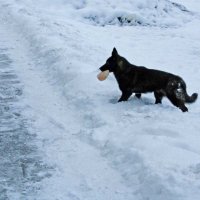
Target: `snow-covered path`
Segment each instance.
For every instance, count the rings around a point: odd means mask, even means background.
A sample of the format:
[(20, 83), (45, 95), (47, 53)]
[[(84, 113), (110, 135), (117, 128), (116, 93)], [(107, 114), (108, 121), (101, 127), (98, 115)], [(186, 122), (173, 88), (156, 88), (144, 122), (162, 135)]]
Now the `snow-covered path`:
[[(14, 63), (9, 65), (16, 73), (17, 78), (23, 86), (23, 97), (19, 100), (23, 118), (19, 117), (19, 124), (25, 120), (28, 124), (23, 131), (19, 133), (23, 149), (30, 148), (34, 149), (30, 154), (24, 151), (28, 157), (34, 157), (25, 167), (28, 173), (33, 164), (34, 177), (37, 179), (28, 179), (29, 187), (25, 189), (18, 185), (26, 186), (23, 182), (16, 183), (17, 177), (10, 186), (11, 190), (7, 190), (3, 187), (2, 199), (47, 200), (134, 200), (197, 200), (200, 196), (200, 126), (199, 122), (200, 106), (199, 100), (194, 104), (188, 105), (189, 113), (184, 114), (165, 100), (162, 105), (154, 105), (153, 94), (148, 94), (143, 96), (142, 100), (138, 100), (133, 97), (128, 102), (116, 104), (118, 98), (120, 94), (112, 74), (103, 84), (97, 81), (96, 76), (98, 67), (103, 64), (115, 45), (118, 49), (119, 53), (135, 64), (161, 69), (181, 75), (187, 83), (189, 93), (196, 92), (200, 93), (199, 87), (200, 75), (200, 61), (199, 57), (200, 49), (200, 19), (196, 15), (186, 16), (182, 21), (186, 23), (171, 28), (147, 27), (94, 26), (64, 12), (64, 8), (71, 13), (71, 8), (59, 1), (51, 1), (49, 6), (45, 0), (40, 0), (37, 5), (32, 1), (20, 1), (11, 0), (0, 3), (0, 29), (1, 43), (10, 50), (1, 50), (1, 55), (6, 54)], [(14, 164), (8, 162), (4, 165), (2, 176), (6, 177), (3, 183), (9, 184), (9, 179), (15, 173), (23, 175), (23, 167), (19, 166), (14, 172), (6, 172), (7, 167), (15, 168)], [(15, 111), (11, 109), (9, 114), (13, 115)], [(32, 193), (28, 193), (30, 189), (34, 189)], [(8, 140), (3, 136), (11, 144), (13, 140)], [(0, 74), (1, 80), (6, 83)], [(9, 59), (1, 57), (1, 60)], [(86, 2), (83, 7), (87, 7)], [(5, 158), (5, 154), (0, 155)], [(14, 150), (11, 155), (13, 158)]]

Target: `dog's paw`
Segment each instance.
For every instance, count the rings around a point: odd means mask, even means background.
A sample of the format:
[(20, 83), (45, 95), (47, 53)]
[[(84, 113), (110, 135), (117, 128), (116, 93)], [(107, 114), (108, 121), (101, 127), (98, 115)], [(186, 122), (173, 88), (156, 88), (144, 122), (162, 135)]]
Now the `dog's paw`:
[(186, 107), (181, 107), (180, 110), (181, 108), (182, 112), (188, 112), (188, 108)]

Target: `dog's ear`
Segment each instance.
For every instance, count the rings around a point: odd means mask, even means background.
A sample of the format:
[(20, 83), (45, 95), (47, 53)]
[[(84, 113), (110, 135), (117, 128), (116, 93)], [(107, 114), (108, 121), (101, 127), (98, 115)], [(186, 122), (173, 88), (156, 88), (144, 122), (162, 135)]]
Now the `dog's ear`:
[(119, 56), (118, 55), (118, 53), (115, 47), (114, 47), (112, 52), (112, 56), (115, 57)]

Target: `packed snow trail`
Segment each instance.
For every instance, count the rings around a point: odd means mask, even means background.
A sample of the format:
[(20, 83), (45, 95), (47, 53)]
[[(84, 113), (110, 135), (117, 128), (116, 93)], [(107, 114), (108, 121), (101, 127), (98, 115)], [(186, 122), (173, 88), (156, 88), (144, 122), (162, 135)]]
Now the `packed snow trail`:
[[(152, 94), (144, 95), (141, 101), (131, 97), (130, 102), (116, 104), (119, 93), (116, 82), (111, 75), (103, 84), (97, 81), (96, 76), (99, 65), (103, 64), (114, 46), (118, 48), (120, 54), (135, 64), (143, 64), (150, 67), (158, 66), (162, 70), (173, 72), (182, 76), (188, 84), (189, 93), (199, 92), (198, 84), (200, 80), (199, 61), (200, 44), (199, 27), (200, 22), (199, 18), (187, 18), (185, 26), (179, 27), (185, 20), (181, 19), (176, 29), (148, 27), (128, 27), (108, 26), (104, 27), (92, 26), (84, 21), (77, 21), (61, 10), (57, 9), (55, 14), (54, 7), (49, 8), (47, 4), (35, 4), (31, 1), (5, 1), (0, 8), (1, 29), (7, 34), (6, 43), (12, 48), (9, 52), (10, 56), (15, 64), (15, 69), (23, 85), (24, 104), (29, 106), (22, 112), (27, 119), (31, 117), (33, 123), (29, 128), (37, 134), (37, 147), (43, 154), (43, 162), (52, 167), (50, 176), (40, 181), (41, 187), (35, 198), (43, 200), (78, 200), (111, 200), (147, 200), (197, 200), (200, 196), (200, 145), (199, 124), (200, 104), (198, 100), (195, 104), (189, 105), (189, 113), (184, 114), (165, 100), (162, 105), (154, 105)], [(63, 7), (70, 13), (70, 9), (61, 2), (52, 0), (53, 6)]]
[[(3, 83), (2, 90), (2, 96), (5, 92), (13, 94), (12, 92), (21, 94), (18, 84), (20, 79), (23, 83), (23, 99), (18, 99), (20, 107), (14, 105), (9, 108), (9, 102), (15, 102), (15, 95), (7, 100), (3, 98), (1, 100), (1, 109), (8, 109), (7, 112), (3, 110), (1, 117), (1, 161), (1, 189), (0, 200), (36, 200), (53, 200), (57, 199), (62, 200), (93, 199), (133, 199), (135, 196), (131, 189), (127, 188), (118, 172), (110, 167), (105, 158), (101, 156), (100, 152), (90, 145), (73, 136), (73, 132), (77, 132), (77, 125), (73, 122), (75, 118), (73, 111), (69, 110), (67, 105), (60, 95), (53, 91), (51, 86), (45, 82), (45, 77), (36, 70), (34, 64), (27, 55), (26, 45), (16, 33), (11, 31), (13, 27), (10, 28), (8, 24), (1, 23), (1, 31), (4, 32), (4, 38), (1, 33), (1, 39), (6, 46), (13, 47), (9, 50), (9, 54), (12, 58), (12, 68), (10, 69), (10, 60), (6, 55), (6, 50), (2, 49), (1, 60), (1, 72), (0, 76)], [(15, 68), (16, 74), (9, 76), (9, 70)], [(20, 109), (23, 109), (23, 114), (24, 118), (21, 117)], [(16, 78), (18, 74), (19, 80), (17, 79), (12, 81), (12, 77)], [(8, 121), (8, 117), (11, 121), (14, 116), (14, 122)], [(7, 85), (5, 76), (9, 78)], [(30, 124), (26, 124), (28, 120), (32, 120)], [(16, 91), (9, 91), (16, 87)], [(4, 16), (0, 20), (4, 22)]]

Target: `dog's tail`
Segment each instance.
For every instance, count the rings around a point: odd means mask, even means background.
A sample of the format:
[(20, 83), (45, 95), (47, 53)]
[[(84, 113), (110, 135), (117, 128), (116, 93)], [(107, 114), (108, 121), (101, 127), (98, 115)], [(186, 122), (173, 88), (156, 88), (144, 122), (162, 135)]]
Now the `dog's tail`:
[(185, 94), (185, 102), (188, 103), (192, 103), (196, 101), (198, 97), (198, 93), (193, 93), (190, 97), (187, 93), (186, 91)]
[(187, 94), (186, 85), (184, 81), (182, 80), (180, 84), (181, 84), (181, 88), (183, 89), (184, 99), (185, 99), (185, 103), (193, 103), (197, 100), (198, 96), (198, 93), (194, 93), (190, 96)]

